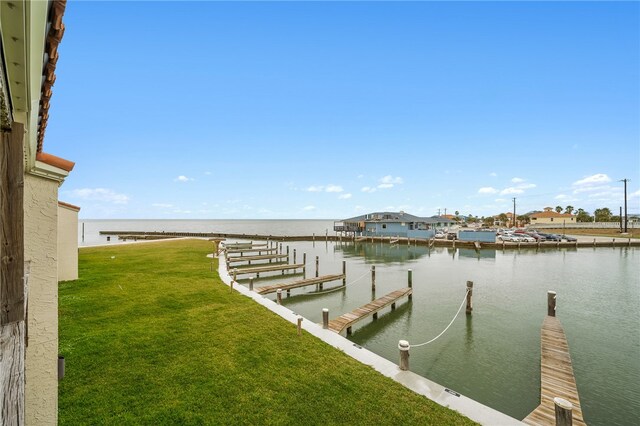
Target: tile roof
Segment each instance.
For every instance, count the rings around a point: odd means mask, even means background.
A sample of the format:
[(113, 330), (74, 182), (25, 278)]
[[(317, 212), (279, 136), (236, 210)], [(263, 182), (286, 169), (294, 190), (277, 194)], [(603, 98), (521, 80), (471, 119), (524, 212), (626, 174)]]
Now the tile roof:
[(49, 116), (50, 101), (52, 94), (52, 88), (56, 79), (55, 71), (58, 58), (58, 47), (64, 34), (65, 28), (62, 19), (66, 6), (67, 0), (53, 0), (51, 6), (49, 20), (50, 26), (45, 43), (45, 62), (43, 70), (43, 75), (44, 79), (41, 90), (37, 143), (37, 152), (41, 154), (43, 146), (43, 142)]

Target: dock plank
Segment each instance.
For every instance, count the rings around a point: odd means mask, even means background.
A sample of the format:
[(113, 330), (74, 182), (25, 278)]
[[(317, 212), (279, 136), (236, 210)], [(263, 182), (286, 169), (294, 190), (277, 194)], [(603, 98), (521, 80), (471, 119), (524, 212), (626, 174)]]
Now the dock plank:
[(412, 294), (412, 288), (408, 287), (390, 293), (350, 312), (346, 313), (335, 319), (329, 321), (329, 329), (337, 333), (341, 333), (345, 329), (347, 329), (357, 322), (373, 314), (403, 297)]
[(233, 263), (249, 261), (270, 260), (280, 260), (285, 259), (289, 256), (285, 254), (270, 254), (268, 255), (242, 256), (227, 257), (227, 263)]
[(543, 322), (541, 333), (541, 392), (540, 405), (522, 421), (530, 425), (555, 425), (555, 409), (553, 398), (558, 397), (565, 399), (573, 404), (572, 416), (574, 425), (586, 425), (582, 412), (568, 346), (562, 325), (556, 317), (547, 316)]
[(240, 269), (236, 268), (228, 272), (230, 272), (232, 276), (235, 272), (236, 275), (253, 274), (261, 273), (266, 272), (271, 272), (291, 270), (300, 269), (304, 267), (304, 264), (288, 264), (284, 265), (264, 266), (257, 267), (243, 268)]
[(290, 283), (272, 285), (259, 287), (255, 291), (260, 294), (266, 294), (276, 292), (278, 289), (283, 290), (287, 290), (333, 281), (342, 279), (346, 276), (342, 274), (336, 275), (328, 275), (306, 279), (301, 280)]

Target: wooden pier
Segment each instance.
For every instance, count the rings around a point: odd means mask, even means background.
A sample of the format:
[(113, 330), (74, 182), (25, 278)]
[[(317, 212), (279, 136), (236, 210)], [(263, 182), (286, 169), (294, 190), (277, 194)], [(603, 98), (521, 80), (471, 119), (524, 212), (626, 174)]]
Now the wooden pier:
[(395, 305), (398, 300), (403, 297), (412, 295), (412, 287), (407, 287), (392, 292), (365, 305), (335, 319), (329, 321), (328, 328), (336, 333), (340, 333), (345, 329), (347, 330), (347, 334), (351, 334), (351, 327), (357, 322), (371, 315), (376, 319), (377, 317), (377, 312), (390, 305), (392, 309), (395, 309)]
[(269, 260), (270, 262), (273, 260), (284, 260), (289, 256), (286, 254), (271, 254), (269, 255), (242, 256), (227, 257), (227, 263), (246, 262), (244, 261), (252, 262), (250, 261)]
[(264, 252), (269, 253), (277, 252), (278, 249), (274, 247), (275, 248), (269, 248), (263, 247), (265, 248), (252, 248), (232, 249), (228, 249), (227, 248), (226, 253), (231, 254), (238, 254), (238, 253), (242, 255), (245, 253), (260, 253)]
[(327, 282), (345, 279), (345, 274), (339, 274), (337, 275), (329, 275), (300, 280), (291, 283), (270, 285), (268, 286), (263, 286), (255, 289), (256, 292), (260, 294), (267, 294), (276, 292), (278, 290), (286, 290), (288, 291), (292, 289), (297, 288), (303, 287), (311, 285), (320, 284)]
[(573, 372), (569, 349), (562, 325), (555, 316), (548, 315), (543, 322), (541, 334), (541, 401), (539, 406), (522, 421), (530, 425), (556, 425), (556, 419), (554, 398), (558, 397), (570, 402), (574, 406), (571, 413), (573, 420), (573, 425), (586, 425), (583, 417), (577, 388)]
[(264, 266), (257, 267), (243, 268), (235, 268), (229, 272), (233, 275), (237, 275), (256, 274), (257, 276), (261, 273), (266, 272), (271, 272), (282, 271), (284, 275), (284, 271), (289, 270), (301, 269), (306, 266), (303, 264), (288, 264), (284, 265)]

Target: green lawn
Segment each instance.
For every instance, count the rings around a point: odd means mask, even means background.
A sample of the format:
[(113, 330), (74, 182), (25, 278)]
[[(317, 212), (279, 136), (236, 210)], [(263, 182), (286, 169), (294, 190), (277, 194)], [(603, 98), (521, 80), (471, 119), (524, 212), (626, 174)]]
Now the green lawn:
[(72, 425), (89, 424), (297, 424), (473, 424), (469, 419), (417, 395), (306, 333), (298, 338), (296, 327), (247, 298), (229, 290), (210, 269), (210, 260), (205, 257), (213, 245), (205, 241), (181, 240), (171, 242), (82, 249), (79, 262), (80, 280), (59, 283), (60, 353), (66, 357), (66, 375), (59, 385), (59, 423)]

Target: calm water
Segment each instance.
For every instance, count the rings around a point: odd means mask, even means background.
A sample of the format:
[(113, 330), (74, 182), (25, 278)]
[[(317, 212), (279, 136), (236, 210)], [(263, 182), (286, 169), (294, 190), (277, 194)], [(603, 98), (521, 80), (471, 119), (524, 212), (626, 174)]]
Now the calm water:
[[(407, 284), (407, 269), (413, 269), (414, 302), (402, 301), (394, 312), (385, 309), (377, 321), (365, 320), (355, 327), (351, 340), (394, 362), (398, 359), (397, 341), (404, 338), (413, 344), (425, 342), (439, 334), (452, 319), (463, 299), (467, 280), (474, 281), (473, 316), (466, 317), (464, 309), (448, 331), (434, 343), (411, 350), (411, 370), (518, 419), (527, 416), (539, 403), (540, 328), (545, 315), (547, 289), (558, 292), (558, 314), (567, 336), (584, 414), (589, 425), (635, 425), (640, 416), (640, 250), (633, 248), (489, 251), (437, 248), (364, 243), (289, 242), (292, 255), (295, 248), (298, 263), (307, 252), (307, 276), (315, 273), (315, 255), (320, 257), (320, 274), (340, 273), (343, 258), (347, 261), (347, 287), (333, 292), (314, 295), (315, 288), (293, 290), (285, 305), (312, 321), (321, 322), (321, 308), (329, 308), (331, 319)], [(85, 221), (85, 244), (101, 242), (96, 231), (106, 229), (257, 233), (295, 235), (331, 232), (333, 221)], [(261, 284), (299, 279), (300, 275), (277, 275), (256, 281)], [(370, 265), (376, 265), (376, 293), (371, 292)], [(342, 283), (325, 283), (325, 291)]]

